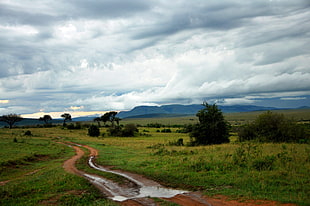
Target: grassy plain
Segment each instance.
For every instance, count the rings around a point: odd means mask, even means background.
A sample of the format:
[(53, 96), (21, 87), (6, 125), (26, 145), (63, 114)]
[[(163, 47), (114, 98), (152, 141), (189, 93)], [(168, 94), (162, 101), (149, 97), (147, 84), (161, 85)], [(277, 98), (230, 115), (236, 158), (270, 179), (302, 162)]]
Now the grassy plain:
[[(114, 203), (102, 197), (91, 184), (82, 178), (65, 172), (62, 167), (63, 162), (74, 154), (73, 149), (55, 142), (66, 140), (89, 145), (99, 150), (98, 163), (104, 165), (113, 165), (118, 168), (142, 174), (160, 182), (164, 185), (172, 187), (190, 190), (199, 190), (208, 195), (224, 194), (234, 199), (265, 199), (301, 205), (310, 205), (310, 144), (284, 144), (239, 143), (234, 141), (229, 144), (195, 147), (177, 146), (173, 143), (182, 138), (185, 144), (190, 141), (188, 134), (176, 133), (177, 128), (171, 128), (172, 133), (165, 133), (157, 132), (157, 128), (140, 127), (139, 130), (144, 136), (126, 138), (122, 137), (111, 137), (107, 136), (96, 138), (87, 136), (87, 129), (71, 130), (54, 127), (55, 128), (0, 129), (0, 205), (114, 205)], [(142, 125), (155, 122), (167, 125), (189, 124), (197, 121), (191, 117), (172, 119), (144, 119), (136, 123)], [(294, 118), (310, 119), (303, 110), (303, 115)], [(242, 116), (242, 121), (247, 121), (253, 114)], [(29, 129), (33, 135), (28, 137), (23, 134)], [(83, 159), (79, 164), (80, 168), (87, 170), (83, 165)], [(107, 134), (106, 128), (101, 128), (101, 133)], [(127, 120), (123, 120), (121, 124), (128, 124)], [(227, 116), (228, 121), (237, 121), (237, 118), (229, 120)], [(114, 176), (108, 177), (122, 181)], [(233, 134), (232, 139), (236, 139)]]

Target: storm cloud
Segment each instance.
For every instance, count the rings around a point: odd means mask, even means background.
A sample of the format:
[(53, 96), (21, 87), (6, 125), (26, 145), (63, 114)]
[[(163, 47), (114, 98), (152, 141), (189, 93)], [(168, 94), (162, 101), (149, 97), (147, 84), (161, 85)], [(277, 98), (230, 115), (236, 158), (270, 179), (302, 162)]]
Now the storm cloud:
[(166, 1), (146, 1), (142, 0), (128, 1), (121, 0), (85, 1), (29, 1), (2, 0), (0, 6), (0, 113), (24, 113), (70, 111), (70, 108), (80, 108), (85, 111), (116, 110), (130, 109), (138, 105), (156, 105), (174, 103), (184, 104), (199, 103), (205, 100), (225, 104), (255, 104), (273, 106), (309, 106), (310, 88), (310, 70), (309, 66), (310, 56), (310, 3), (306, 0), (256, 0), (248, 2), (239, 0), (207, 1), (198, 0), (190, 1), (181, 0), (172, 2)]

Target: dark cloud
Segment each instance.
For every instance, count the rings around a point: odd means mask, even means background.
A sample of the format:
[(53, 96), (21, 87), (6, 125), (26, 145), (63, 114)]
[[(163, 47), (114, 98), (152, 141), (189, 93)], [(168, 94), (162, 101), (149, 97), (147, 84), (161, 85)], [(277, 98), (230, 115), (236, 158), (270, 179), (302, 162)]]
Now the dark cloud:
[(71, 17), (78, 18), (112, 18), (125, 17), (129, 17), (133, 15), (136, 15), (141, 12), (146, 12), (150, 10), (154, 1), (134, 0), (135, 1), (112, 0), (107, 0), (101, 1), (91, 0), (87, 1), (79, 0), (73, 0), (71, 1), (67, 1), (68, 8), (67, 8), (67, 15)]

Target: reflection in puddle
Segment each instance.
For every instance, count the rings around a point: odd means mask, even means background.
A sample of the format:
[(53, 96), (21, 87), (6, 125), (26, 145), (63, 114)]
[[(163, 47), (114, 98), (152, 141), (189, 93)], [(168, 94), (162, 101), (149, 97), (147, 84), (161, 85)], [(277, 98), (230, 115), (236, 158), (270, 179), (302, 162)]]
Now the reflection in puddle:
[(126, 174), (119, 172), (105, 169), (94, 164), (94, 158), (95, 157), (91, 156), (88, 162), (90, 166), (91, 167), (95, 169), (100, 171), (107, 172), (122, 176), (137, 184), (140, 187), (136, 188), (128, 188), (126, 189), (119, 186), (111, 181), (91, 175), (85, 174), (84, 176), (91, 180), (93, 182), (98, 185), (98, 184), (106, 190), (114, 197), (110, 198), (117, 201), (124, 201), (130, 199), (136, 198), (151, 197), (155, 197), (162, 198), (160, 197), (169, 198), (176, 196), (176, 195), (185, 193), (188, 191), (177, 190), (165, 188), (161, 186), (147, 186), (145, 185), (141, 182)]

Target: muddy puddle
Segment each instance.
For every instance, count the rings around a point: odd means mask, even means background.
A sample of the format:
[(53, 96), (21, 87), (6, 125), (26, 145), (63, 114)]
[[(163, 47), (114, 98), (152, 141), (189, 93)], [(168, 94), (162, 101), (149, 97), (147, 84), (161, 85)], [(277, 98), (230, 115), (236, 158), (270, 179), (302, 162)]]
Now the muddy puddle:
[(92, 182), (99, 187), (103, 187), (104, 190), (109, 193), (110, 199), (117, 201), (124, 201), (130, 199), (142, 198), (149, 197), (166, 198), (170, 198), (175, 196), (179, 194), (183, 194), (188, 191), (178, 190), (166, 188), (155, 182), (151, 180), (145, 179), (141, 176), (137, 175), (109, 169), (105, 167), (95, 164), (95, 157), (91, 156), (88, 161), (89, 166), (92, 168), (100, 171), (112, 173), (123, 177), (134, 183), (134, 184), (129, 187), (120, 186), (112, 181), (94, 175), (84, 174), (84, 176)]

